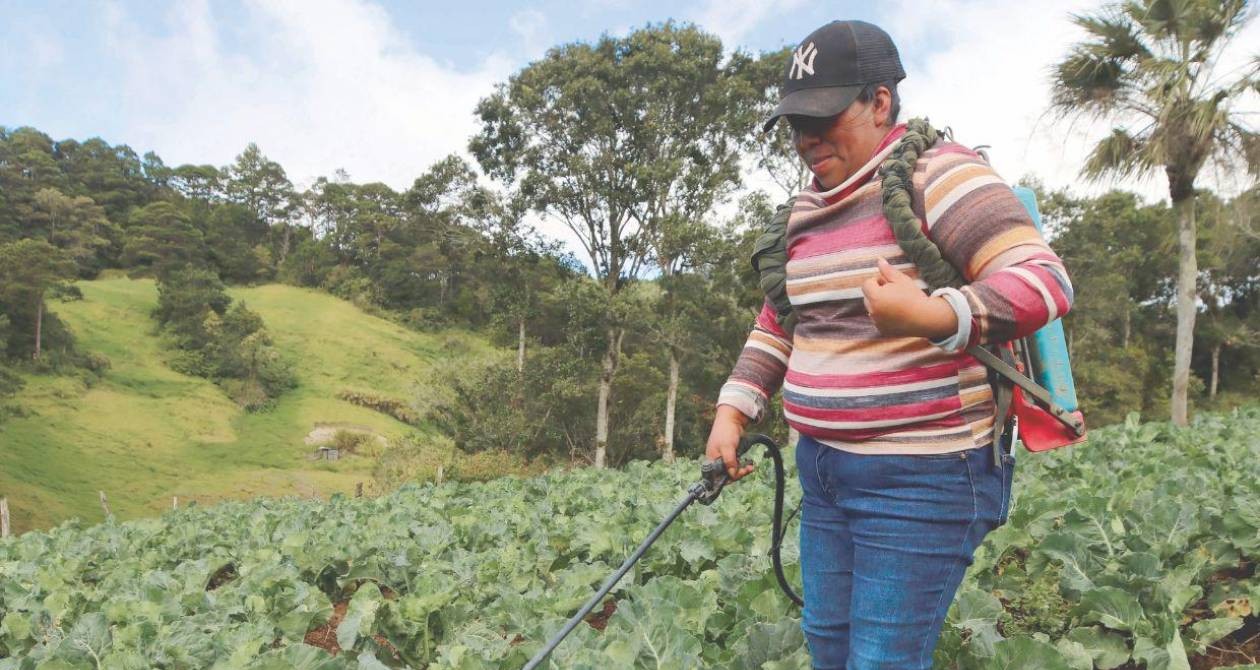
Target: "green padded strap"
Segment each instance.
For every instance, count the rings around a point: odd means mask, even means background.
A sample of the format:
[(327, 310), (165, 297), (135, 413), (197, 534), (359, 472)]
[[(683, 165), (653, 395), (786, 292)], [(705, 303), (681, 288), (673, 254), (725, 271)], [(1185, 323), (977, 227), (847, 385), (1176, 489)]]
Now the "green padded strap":
[(753, 269), (759, 273), (759, 284), (763, 292), (776, 311), (778, 323), (788, 334), (792, 335), (797, 319), (797, 315), (791, 304), (786, 291), (786, 266), (787, 262), (786, 239), (786, 230), (792, 207), (797, 198), (793, 197), (778, 207), (756, 242), (751, 259)]
[(935, 143), (940, 136), (939, 132), (931, 127), (926, 119), (916, 118), (907, 122), (907, 130), (890, 154), (880, 166), (879, 171), (882, 181), (881, 190), (884, 215), (891, 227), (901, 249), (918, 268), (921, 277), (932, 290), (943, 287), (961, 287), (966, 283), (955, 267), (943, 258), (938, 247), (925, 233), (920, 220), (913, 211), (911, 194), (913, 186), (912, 178), (915, 165), (921, 154)]

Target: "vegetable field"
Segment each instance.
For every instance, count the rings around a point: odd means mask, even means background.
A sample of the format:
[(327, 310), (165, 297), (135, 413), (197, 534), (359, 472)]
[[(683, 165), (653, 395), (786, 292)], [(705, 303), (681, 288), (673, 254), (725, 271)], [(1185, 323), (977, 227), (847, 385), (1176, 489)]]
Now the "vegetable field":
[[(519, 668), (683, 494), (697, 467), (636, 463), (621, 471), (586, 470), (476, 484), (413, 485), (378, 499), (269, 500), (182, 509), (157, 518), (84, 527), (71, 523), (0, 542), (0, 669), (283, 668)], [(1257, 654), (1260, 538), (1260, 408), (1202, 416), (1187, 429), (1130, 421), (1094, 432), (1087, 446), (1044, 455), (1020, 451), (1013, 514), (981, 547), (945, 624), (936, 658), (938, 668), (1068, 669), (1241, 667)], [(581, 626), (552, 657), (556, 668), (808, 668), (797, 613), (776, 588), (769, 564), (770, 474), (767, 468), (727, 490), (713, 508), (694, 507), (662, 537), (589, 626)], [(795, 568), (797, 550), (793, 539), (784, 557)]]

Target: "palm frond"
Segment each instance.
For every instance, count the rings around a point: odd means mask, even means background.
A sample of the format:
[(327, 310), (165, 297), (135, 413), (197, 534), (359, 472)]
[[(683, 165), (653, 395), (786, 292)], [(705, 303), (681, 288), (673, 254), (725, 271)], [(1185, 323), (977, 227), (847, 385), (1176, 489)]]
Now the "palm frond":
[(1080, 173), (1094, 181), (1108, 176), (1120, 179), (1164, 168), (1173, 190), (1192, 192), (1196, 176), (1208, 160), (1233, 168), (1255, 169), (1256, 147), (1255, 133), (1238, 124), (1246, 113), (1231, 111), (1234, 102), (1260, 89), (1260, 56), (1223, 74), (1212, 72), (1223, 50), (1248, 18), (1248, 0), (1118, 0), (1089, 15), (1073, 15), (1072, 20), (1085, 31), (1086, 39), (1072, 46), (1064, 58), (1052, 68), (1051, 110), (1063, 118), (1113, 119), (1120, 125), (1141, 117), (1149, 123), (1144, 127), (1119, 127), (1094, 147)]
[(1067, 114), (1088, 111), (1098, 114), (1107, 113), (1119, 106), (1123, 99), (1127, 86), (1125, 69), (1117, 60), (1101, 57), (1085, 48), (1078, 47), (1066, 58), (1052, 69), (1052, 106)]
[(1202, 47), (1210, 49), (1220, 38), (1227, 38), (1247, 21), (1249, 13), (1246, 0), (1214, 0), (1193, 2), (1188, 28), (1188, 36)]
[(1184, 0), (1131, 0), (1123, 5), (1124, 14), (1141, 27), (1142, 32), (1157, 42), (1167, 45), (1176, 45), (1181, 44), (1180, 33), (1185, 21), (1188, 2)]
[(1142, 175), (1153, 169), (1155, 165), (1148, 157), (1148, 139), (1139, 135), (1135, 136), (1122, 128), (1115, 128), (1110, 135), (1099, 142), (1090, 153), (1081, 171), (1082, 176), (1097, 181), (1109, 176), (1118, 179)]
[(1260, 134), (1237, 123), (1229, 123), (1220, 133), (1221, 144), (1228, 147), (1241, 161), (1247, 172), (1254, 177), (1260, 177)]
[(1094, 38), (1087, 42), (1098, 56), (1118, 60), (1140, 59), (1150, 57), (1151, 51), (1143, 42), (1139, 27), (1123, 13), (1112, 10), (1104, 10), (1102, 14), (1094, 16), (1084, 15), (1072, 15), (1072, 21)]

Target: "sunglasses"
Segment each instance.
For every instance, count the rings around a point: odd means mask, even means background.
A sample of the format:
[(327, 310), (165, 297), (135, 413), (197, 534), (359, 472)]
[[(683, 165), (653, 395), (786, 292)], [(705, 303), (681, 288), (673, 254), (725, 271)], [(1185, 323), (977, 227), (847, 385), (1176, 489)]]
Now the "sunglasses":
[(794, 134), (813, 135), (821, 135), (826, 133), (836, 122), (841, 114), (831, 116), (825, 117), (816, 117), (800, 115), (787, 115), (786, 118)]

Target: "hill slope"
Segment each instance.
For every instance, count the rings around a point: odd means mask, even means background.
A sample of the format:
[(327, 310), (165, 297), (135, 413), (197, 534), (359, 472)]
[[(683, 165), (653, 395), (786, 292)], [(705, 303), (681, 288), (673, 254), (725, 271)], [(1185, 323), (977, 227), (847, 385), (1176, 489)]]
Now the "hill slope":
[(96, 491), (105, 490), (113, 513), (124, 518), (150, 514), (170, 506), (171, 499), (209, 501), (258, 495), (311, 495), (350, 490), (370, 477), (371, 458), (348, 458), (334, 463), (309, 460), (312, 449), (303, 440), (318, 424), (353, 424), (389, 437), (414, 429), (388, 416), (335, 398), (344, 389), (369, 391), (401, 400), (442, 395), (450, 367), (495, 355), (485, 340), (467, 333), (421, 334), (368, 314), (349, 303), (320, 292), (277, 284), (229, 291), (262, 316), (281, 354), (294, 364), (300, 387), (282, 396), (272, 411), (254, 414), (243, 412), (212, 382), (171, 371), (149, 314), (158, 299), (153, 281), (117, 278), (79, 283), (85, 300), (50, 305), (75, 333), (80, 349), (106, 355), (112, 364), (102, 381), (90, 388), (71, 377), (27, 376), (27, 387), (15, 400), (33, 415), (0, 424), (0, 495), (8, 495), (17, 531), (43, 527), (76, 515), (91, 523), (103, 518)]

